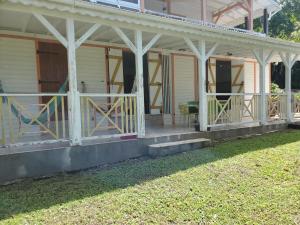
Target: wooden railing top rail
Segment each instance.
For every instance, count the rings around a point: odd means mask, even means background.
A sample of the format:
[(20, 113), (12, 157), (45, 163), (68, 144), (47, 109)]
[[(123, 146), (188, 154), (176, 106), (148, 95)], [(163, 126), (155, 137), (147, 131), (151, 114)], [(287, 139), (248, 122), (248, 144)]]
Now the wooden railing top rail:
[(59, 96), (57, 97), (62, 96), (67, 96), (67, 93), (63, 94), (59, 93), (23, 93), (25, 94), (17, 93), (2, 93), (1, 92), (0, 97), (39, 97), (48, 96), (50, 97)]
[(137, 95), (136, 93), (130, 94), (104, 94), (88, 93), (80, 93), (80, 96), (83, 97), (136, 97)]

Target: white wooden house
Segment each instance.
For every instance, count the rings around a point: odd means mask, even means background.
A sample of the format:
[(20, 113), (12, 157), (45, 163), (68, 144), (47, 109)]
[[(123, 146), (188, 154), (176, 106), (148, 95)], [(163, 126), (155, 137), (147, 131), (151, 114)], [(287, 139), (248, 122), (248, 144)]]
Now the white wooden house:
[[(237, 126), (249, 123), (267, 124), (275, 120), (289, 122), (295, 119), (300, 111), (300, 105), (291, 92), (291, 68), (300, 55), (300, 44), (275, 39), (253, 31), (253, 19), (264, 16), (265, 21), (280, 10), (280, 5), (274, 0), (247, 0), (243, 1), (231, 0), (222, 1), (192, 0), (179, 1), (172, 0), (0, 0), (0, 78), (3, 91), (0, 100), (0, 127), (3, 145), (27, 141), (69, 140), (73, 145), (80, 145), (83, 140), (96, 137), (137, 135), (141, 138), (145, 136), (152, 123), (170, 126), (174, 129), (188, 125), (182, 118), (184, 114), (180, 106), (192, 101), (196, 102), (199, 111), (198, 116), (201, 132), (215, 127), (233, 125)], [(286, 66), (286, 88), (284, 93), (273, 96), (270, 92), (270, 63), (283, 61)], [(246, 22), (248, 30), (233, 28)], [(68, 78), (68, 84), (65, 89), (63, 85)]]

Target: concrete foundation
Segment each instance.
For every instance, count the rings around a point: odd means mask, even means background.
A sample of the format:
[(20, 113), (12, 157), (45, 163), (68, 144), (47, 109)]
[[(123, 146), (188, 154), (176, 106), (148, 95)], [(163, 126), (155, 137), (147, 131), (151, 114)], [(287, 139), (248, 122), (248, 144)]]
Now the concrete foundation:
[(152, 144), (186, 140), (200, 138), (206, 138), (213, 141), (233, 139), (243, 136), (255, 135), (287, 129), (287, 124), (274, 124), (272, 125), (261, 126), (206, 132), (198, 132), (178, 134), (155, 137), (140, 139), (116, 141), (107, 143), (89, 144), (82, 146), (76, 146), (72, 147), (68, 146), (54, 147), (48, 146), (48, 150), (42, 147), (32, 150), (28, 149), (23, 151), (2, 151), (0, 148), (0, 184), (3, 184), (26, 178), (35, 178), (48, 176), (52, 176), (58, 173), (78, 171), (96, 167), (107, 164), (111, 164), (131, 159), (145, 156), (149, 156), (148, 151), (148, 146)]

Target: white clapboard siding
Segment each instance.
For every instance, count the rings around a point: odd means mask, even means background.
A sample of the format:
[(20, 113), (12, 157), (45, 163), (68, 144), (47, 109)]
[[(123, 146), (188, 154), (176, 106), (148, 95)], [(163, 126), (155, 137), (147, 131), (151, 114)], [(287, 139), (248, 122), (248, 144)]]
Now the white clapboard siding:
[(35, 42), (30, 40), (26, 40), (5, 38), (0, 38), (0, 79), (4, 88), (6, 92), (16, 92), (20, 93), (24, 92), (29, 93), (33, 93), (38, 91), (38, 84), (36, 70), (36, 63)]
[[(153, 105), (155, 96), (158, 91), (159, 91), (159, 94), (157, 99), (155, 103), (155, 106), (159, 106), (162, 107), (162, 86), (158, 86), (152, 85), (150, 83), (155, 73), (157, 67), (159, 68), (156, 75), (156, 80), (155, 78), (154, 83), (158, 84), (158, 83), (162, 84), (162, 72), (161, 59), (158, 53), (149, 53), (148, 56), (149, 63), (148, 64), (149, 75), (150, 103), (150, 107)], [(159, 109), (155, 109), (151, 108), (151, 114), (160, 114), (161, 110)]]
[[(6, 38), (0, 38), (0, 79), (2, 83), (5, 92), (10, 93), (38, 93), (38, 85), (36, 69), (36, 63), (35, 42), (31, 40), (26, 40)], [(38, 103), (38, 97), (24, 97), (22, 98), (18, 97), (17, 100), (26, 108), (34, 114), (38, 113), (37, 112), (37, 106), (28, 107), (28, 105)], [(11, 120), (15, 131), (17, 131), (19, 128), (16, 117), (12, 116)], [(8, 113), (4, 113), (5, 126), (8, 130)], [(37, 132), (37, 126), (30, 126), (30, 132)], [(7, 110), (6, 104), (3, 110)]]
[(186, 0), (184, 1), (171, 1), (170, 6), (171, 13), (174, 14), (184, 16), (191, 18), (197, 19), (201, 19), (201, 2), (198, 0)]
[(82, 82), (86, 83), (85, 84), (85, 89), (86, 93), (106, 93), (106, 78), (105, 55), (105, 48), (89, 47), (80, 47), (77, 52), (77, 72), (78, 88), (80, 92), (83, 92)]
[[(270, 72), (271, 68), (269, 63), (266, 67), (265, 78), (265, 89), (266, 93), (270, 93), (271, 79), (271, 70)], [(260, 67), (258, 63), (256, 63), (257, 72), (256, 75), (257, 73), (256, 85), (257, 93), (261, 92), (260, 91)]]
[(149, 10), (157, 12), (162, 13), (166, 12), (164, 10), (165, 5), (163, 1), (159, 0), (145, 0), (145, 7), (148, 11)]
[(175, 109), (175, 115), (176, 123), (178, 124), (183, 122), (181, 119), (179, 108), (179, 104), (183, 103), (187, 103), (189, 101), (194, 101), (195, 99), (195, 86), (194, 88), (195, 82), (195, 72), (194, 70), (195, 66), (194, 64), (195, 62), (193, 57), (175, 55), (174, 58), (174, 77), (175, 105), (174, 103)]
[(245, 93), (257, 93), (257, 91), (255, 83), (257, 79), (257, 72), (256, 70), (257, 66), (255, 62), (245, 62), (244, 65), (244, 89)]

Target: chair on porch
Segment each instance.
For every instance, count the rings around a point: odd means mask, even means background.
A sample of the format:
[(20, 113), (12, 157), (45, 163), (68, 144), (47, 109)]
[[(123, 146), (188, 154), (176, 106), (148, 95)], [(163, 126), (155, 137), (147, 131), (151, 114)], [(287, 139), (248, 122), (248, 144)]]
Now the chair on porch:
[[(183, 118), (183, 122), (185, 123), (187, 118), (188, 126), (189, 127), (191, 127), (191, 125), (196, 123), (198, 112), (198, 103), (194, 101), (191, 101), (187, 103), (183, 103), (179, 104), (179, 108), (181, 119)], [(194, 121), (193, 123), (191, 122)]]

